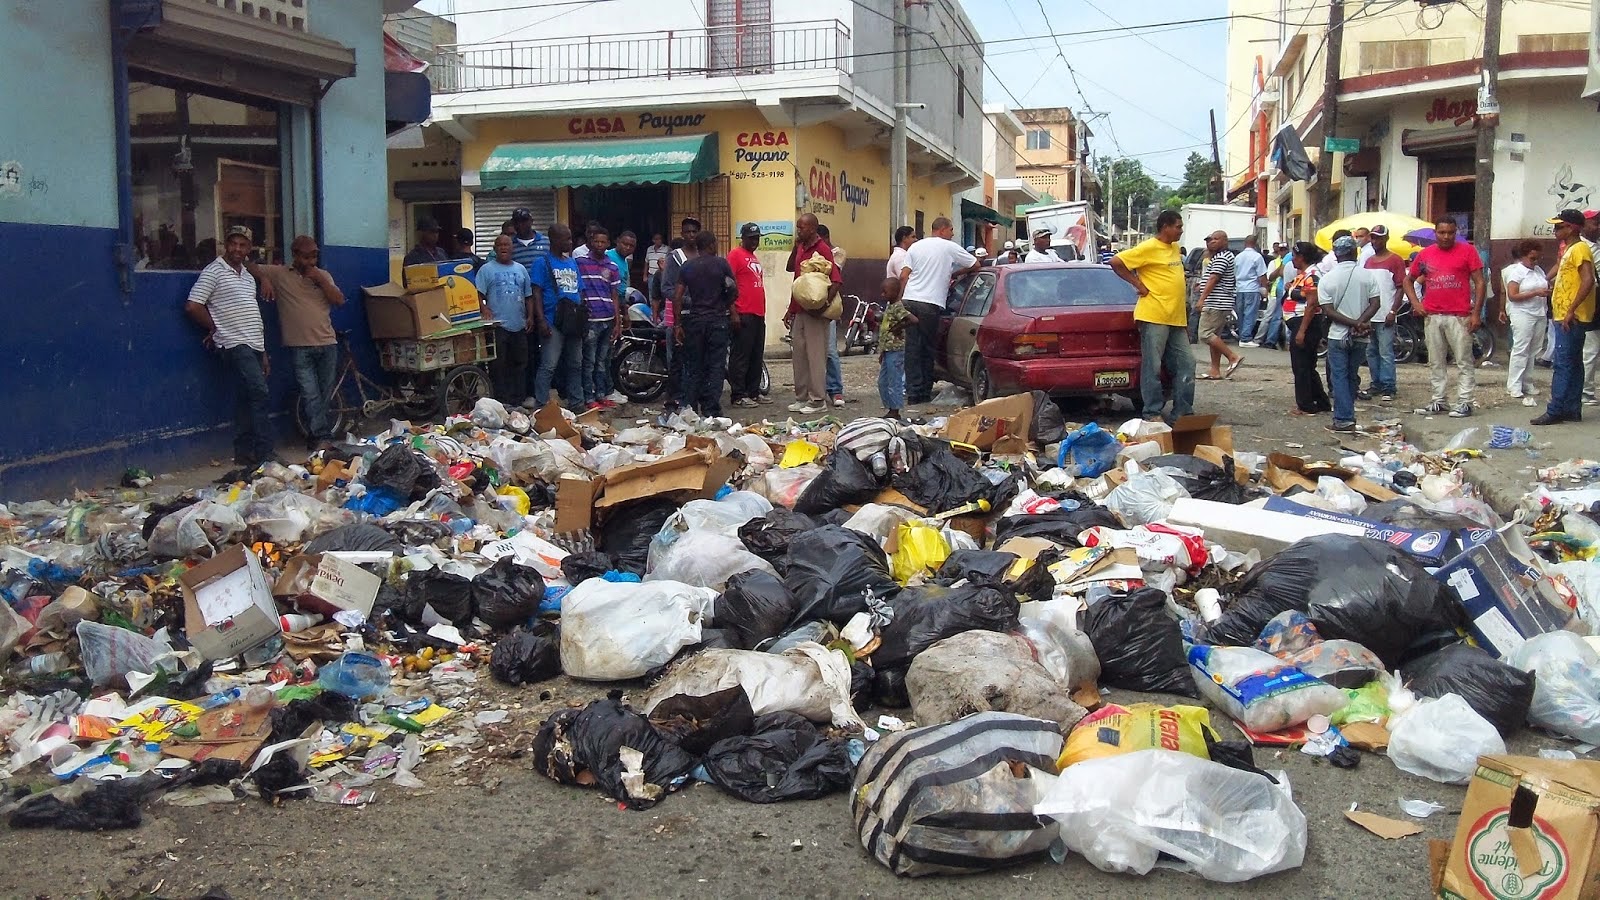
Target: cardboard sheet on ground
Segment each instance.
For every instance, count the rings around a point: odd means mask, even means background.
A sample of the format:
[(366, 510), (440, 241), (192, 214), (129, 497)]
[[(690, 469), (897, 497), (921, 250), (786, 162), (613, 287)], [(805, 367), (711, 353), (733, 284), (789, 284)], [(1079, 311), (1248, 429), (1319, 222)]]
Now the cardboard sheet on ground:
[(198, 763), (210, 759), (232, 760), (244, 764), (259, 750), (271, 733), (270, 715), (267, 709), (252, 710), (240, 701), (203, 712), (194, 722), (200, 734), (193, 738), (176, 738), (163, 746), (162, 751), (166, 755)]
[(1423, 832), (1424, 827), (1415, 823), (1402, 821), (1359, 810), (1346, 810), (1345, 817), (1371, 833), (1387, 840), (1395, 840)]

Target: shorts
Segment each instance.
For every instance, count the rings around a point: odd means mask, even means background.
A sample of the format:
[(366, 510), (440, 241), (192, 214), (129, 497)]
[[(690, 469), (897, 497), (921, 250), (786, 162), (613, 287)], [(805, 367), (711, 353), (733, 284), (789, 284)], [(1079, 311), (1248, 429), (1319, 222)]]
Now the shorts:
[(1199, 321), (1198, 332), (1200, 340), (1206, 340), (1219, 335), (1231, 321), (1233, 314), (1232, 310), (1206, 308), (1202, 310)]

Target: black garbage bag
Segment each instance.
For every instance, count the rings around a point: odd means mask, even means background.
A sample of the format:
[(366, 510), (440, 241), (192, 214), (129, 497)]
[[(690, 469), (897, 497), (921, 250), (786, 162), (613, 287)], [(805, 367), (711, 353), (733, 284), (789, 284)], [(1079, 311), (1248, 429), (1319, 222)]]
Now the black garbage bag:
[(539, 607), (545, 596), (546, 584), (541, 574), (534, 568), (517, 564), (511, 555), (499, 560), (492, 566), (472, 579), (472, 598), (476, 616), (493, 629), (509, 629), (525, 623), (538, 615)]
[(1248, 489), (1236, 481), (1234, 462), (1231, 456), (1225, 457), (1223, 467), (1189, 454), (1170, 454), (1150, 458), (1143, 463), (1146, 469), (1166, 468), (1173, 471), (1167, 472), (1195, 499), (1238, 504), (1248, 499), (1249, 493)]
[(798, 603), (783, 582), (771, 574), (756, 569), (735, 574), (728, 581), (724, 591), (714, 604), (716, 626), (726, 632), (730, 643), (738, 649), (755, 650), (782, 633), (793, 619)]
[(370, 552), (404, 551), (405, 547), (397, 538), (378, 525), (363, 522), (336, 527), (314, 538), (303, 547), (302, 553), (313, 554), (334, 551)]
[(1002, 551), (959, 549), (949, 555), (936, 573), (934, 583), (950, 585), (964, 579), (971, 584), (988, 585), (999, 585), (1005, 582), (1008, 571), (1018, 558), (1016, 554)]
[(923, 455), (918, 464), (909, 471), (895, 475), (892, 480), (893, 486), (911, 500), (923, 507), (931, 514), (941, 513), (980, 500), (989, 500), (992, 509), (1002, 508), (1017, 491), (1013, 478), (999, 485), (993, 484), (968, 463), (956, 456), (947, 442), (921, 437)]
[(680, 694), (666, 698), (656, 705), (649, 717), (656, 730), (673, 740), (685, 751), (697, 757), (703, 756), (713, 745), (728, 738), (750, 734), (755, 718), (748, 695), (741, 685), (700, 696)]
[(867, 591), (880, 598), (891, 597), (900, 590), (889, 571), (886, 555), (875, 539), (858, 532), (838, 526), (823, 526), (795, 537), (790, 546), (784, 584), (795, 599), (797, 606), (791, 625), (824, 618), (842, 625), (854, 615), (867, 609), (865, 598)]
[(642, 576), (645, 572), (650, 542), (671, 515), (678, 510), (680, 504), (665, 499), (649, 499), (612, 509), (601, 531), (600, 550), (610, 556), (618, 570)]
[(1073, 547), (1079, 546), (1079, 535), (1086, 529), (1096, 526), (1123, 529), (1122, 523), (1110, 509), (1091, 503), (1072, 510), (1064, 508), (1052, 512), (1030, 515), (1005, 516), (997, 521), (995, 541), (997, 545), (1013, 537), (1038, 537)]
[(851, 665), (851, 678), (850, 693), (852, 704), (857, 710), (863, 710), (872, 705), (876, 673), (870, 663), (862, 659), (855, 659)]
[(1064, 415), (1059, 405), (1044, 391), (1036, 390), (1029, 392), (1035, 405), (1030, 425), (1030, 442), (1041, 446), (1062, 440), (1066, 432)]
[(824, 525), (834, 525), (843, 526), (855, 515), (852, 511), (844, 509), (838, 509), (813, 516), (819, 526)]
[(407, 579), (403, 605), (400, 610), (400, 618), (408, 624), (421, 627), (425, 608), (432, 607), (439, 617), (459, 627), (470, 625), (473, 615), (473, 582), (464, 577), (434, 569), (411, 573)]
[(1006, 633), (1018, 628), (1019, 600), (1007, 589), (975, 584), (952, 589), (940, 585), (924, 585), (903, 590), (892, 601), (894, 617), (881, 633), (881, 645), (871, 654), (875, 667), (891, 669), (909, 666), (914, 657), (941, 640), (969, 630), (985, 630)]
[(1014, 580), (1005, 584), (1006, 588), (1025, 600), (1040, 602), (1048, 602), (1053, 599), (1056, 586), (1054, 577), (1049, 568), (1061, 559), (1062, 553), (1052, 548), (1039, 553), (1030, 567)]
[(1144, 588), (1127, 593), (1113, 594), (1089, 606), (1083, 620), (1083, 628), (1101, 662), (1100, 684), (1134, 691), (1168, 693), (1197, 698), (1197, 690), (1190, 675), (1179, 624), (1167, 613), (1165, 592), (1155, 588)]
[[(535, 768), (560, 784), (578, 784), (580, 774), (588, 771), (604, 794), (632, 809), (649, 809), (679, 780), (695, 768), (699, 760), (655, 729), (647, 718), (621, 702), (620, 690), (581, 709), (562, 709), (543, 722), (532, 744)], [(619, 755), (623, 746), (641, 752), (645, 785), (637, 795), (631, 794), (622, 782), (624, 767)]]
[(438, 476), (429, 460), (402, 442), (392, 444), (377, 457), (362, 478), (363, 483), (370, 487), (382, 487), (390, 489), (406, 501), (421, 499), (426, 493), (439, 485)]
[(151, 795), (164, 789), (168, 782), (160, 775), (152, 772), (132, 779), (99, 781), (86, 793), (69, 800), (47, 795), (27, 800), (10, 814), (8, 821), (11, 828), (47, 828), (72, 831), (101, 831), (138, 828), (142, 821), (141, 802)]
[(561, 675), (559, 629), (551, 623), (540, 623), (530, 628), (525, 626), (518, 627), (496, 644), (490, 657), (490, 672), (495, 680), (508, 685), (531, 684)]
[(779, 564), (787, 553), (790, 542), (800, 534), (818, 527), (819, 523), (810, 516), (782, 507), (775, 507), (772, 511), (763, 516), (748, 521), (738, 529), (738, 536), (748, 550), (770, 563)]
[[(431, 519), (405, 519), (399, 521), (383, 523), (382, 528), (396, 539), (403, 547), (417, 547), (436, 543), (452, 535), (450, 525), (442, 521)], [(398, 548), (373, 548), (377, 549), (400, 549)]]
[(1507, 736), (1525, 726), (1535, 687), (1535, 673), (1522, 671), (1501, 661), (1482, 649), (1462, 641), (1409, 661), (1401, 668), (1407, 687), (1421, 697), (1436, 698), (1448, 693), (1458, 694), (1476, 712), (1495, 726), (1502, 736)]
[(271, 730), (266, 746), (301, 737), (309, 726), (317, 722), (337, 724), (354, 720), (357, 712), (357, 705), (354, 699), (333, 691), (323, 691), (312, 697), (294, 700), (270, 710), (269, 719)]
[(846, 740), (826, 740), (811, 722), (793, 712), (781, 711), (762, 716), (755, 720), (753, 734), (727, 738), (713, 745), (705, 755), (704, 765), (713, 782), (723, 790), (749, 802), (762, 803), (814, 799), (849, 788), (854, 775)]
[(153, 503), (141, 526), (141, 534), (148, 541), (160, 521), (168, 515), (178, 513), (199, 502), (199, 497), (191, 493), (186, 493), (165, 503), (158, 501)]
[(597, 551), (588, 551), (566, 555), (562, 560), (560, 566), (563, 575), (571, 585), (575, 586), (588, 579), (602, 576), (616, 566), (608, 554)]
[(794, 511), (804, 514), (820, 514), (847, 506), (870, 502), (884, 487), (868, 468), (849, 452), (836, 452), (830, 455), (822, 472), (805, 487), (794, 504)]
[(307, 799), (312, 793), (308, 788), (309, 783), (309, 772), (301, 766), (291, 753), (279, 753), (268, 762), (255, 770), (250, 777), (262, 799), (271, 802), (281, 799)]
[(911, 703), (906, 682), (906, 676), (909, 665), (894, 669), (875, 669), (876, 675), (874, 686), (874, 700), (877, 706), (893, 709), (909, 708)]
[(726, 630), (718, 628), (702, 628), (700, 642), (681, 651), (680, 655), (708, 649), (744, 649), (734, 645), (733, 640)]
[(1307, 615), (1324, 639), (1353, 640), (1369, 648), (1392, 670), (1412, 644), (1429, 634), (1465, 624), (1461, 608), (1438, 582), (1404, 551), (1380, 540), (1343, 535), (1319, 535), (1296, 542), (1250, 570), (1221, 618), (1202, 629), (1201, 638), (1212, 645), (1251, 646), (1263, 628), (1277, 614), (1294, 609)]

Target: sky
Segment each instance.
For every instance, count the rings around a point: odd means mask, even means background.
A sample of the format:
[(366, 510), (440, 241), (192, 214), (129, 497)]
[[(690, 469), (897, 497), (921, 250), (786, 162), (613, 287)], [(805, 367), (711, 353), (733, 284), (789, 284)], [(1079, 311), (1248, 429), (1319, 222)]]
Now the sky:
[[(986, 44), (985, 104), (1002, 103), (1012, 108), (1067, 106), (1084, 115), (1086, 109), (1107, 117), (1091, 124), (1090, 151), (1100, 156), (1137, 156), (1156, 181), (1174, 186), (1182, 180), (1183, 164), (1190, 151), (1210, 156), (1208, 109), (1216, 109), (1220, 144), (1227, 129), (1225, 71), (1227, 22), (1220, 21), (1133, 34), (1113, 28), (1226, 16), (1227, 0), (965, 0), (962, 5)], [(1058, 54), (1063, 54), (1077, 74), (1077, 86)], [(1060, 51), (1049, 34), (1059, 35)], [(1015, 40), (1042, 34), (1041, 40)]]

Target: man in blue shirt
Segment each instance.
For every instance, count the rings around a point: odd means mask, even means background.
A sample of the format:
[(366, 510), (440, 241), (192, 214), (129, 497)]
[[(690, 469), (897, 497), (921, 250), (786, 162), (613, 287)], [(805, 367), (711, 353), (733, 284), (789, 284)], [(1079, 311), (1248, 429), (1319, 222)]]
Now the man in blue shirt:
[(480, 267), (475, 277), (475, 282), (481, 301), (487, 305), (491, 316), (496, 322), (497, 353), (490, 367), (497, 397), (505, 404), (516, 404), (525, 390), (528, 359), (528, 330), (533, 318), (531, 279), (528, 270), (513, 259), (513, 238), (501, 235), (494, 243), (495, 258)]
[(579, 292), (579, 275), (576, 261), (570, 256), (572, 237), (569, 227), (558, 223), (549, 228), (548, 250), (530, 271), (536, 308), (542, 311), (537, 323), (541, 341), (541, 350), (532, 400), (535, 408), (543, 406), (549, 399), (551, 388), (555, 386), (568, 407), (576, 412), (583, 411), (582, 390), (577, 380), (583, 333), (565, 334), (557, 327), (557, 310), (561, 299), (580, 306), (583, 302)]
[(576, 259), (579, 275), (579, 290), (588, 312), (588, 326), (583, 338), (580, 377), (585, 409), (609, 409), (619, 405), (608, 396), (611, 392), (609, 367), (611, 360), (613, 343), (620, 333), (618, 310), (622, 284), (619, 269), (607, 252), (610, 242), (609, 231), (603, 226), (596, 224), (589, 229), (586, 238), (588, 254)]
[(635, 233), (629, 230), (624, 230), (618, 234), (614, 246), (605, 254), (617, 267), (620, 275), (623, 295), (632, 286), (631, 275), (631, 262), (637, 247), (637, 239)]
[(1264, 278), (1267, 267), (1267, 262), (1259, 250), (1256, 235), (1250, 234), (1244, 238), (1244, 248), (1235, 256), (1235, 311), (1237, 316), (1238, 338), (1242, 344), (1253, 344), (1260, 309)]
[[(533, 214), (528, 208), (516, 208), (506, 225), (510, 228), (510, 234), (513, 238), (513, 259), (524, 266), (532, 276), (538, 263), (550, 253), (550, 242), (547, 236), (536, 231), (533, 224)], [(529, 366), (527, 372), (526, 390), (528, 394), (536, 394), (535, 380), (538, 367), (537, 362), (540, 358), (540, 330), (536, 327), (530, 327), (527, 334)]]

